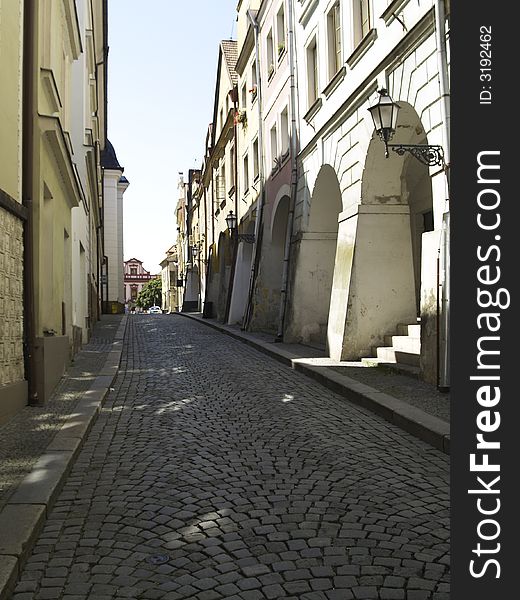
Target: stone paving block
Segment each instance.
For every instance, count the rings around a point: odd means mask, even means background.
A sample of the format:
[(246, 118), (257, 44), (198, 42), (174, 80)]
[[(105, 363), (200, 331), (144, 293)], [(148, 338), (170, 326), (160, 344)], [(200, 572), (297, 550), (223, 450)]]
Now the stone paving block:
[(408, 590), (408, 594), (426, 592), (418, 585), (449, 583), (448, 547), (440, 547), (446, 542), (449, 513), (449, 477), (447, 456), (430, 448), (424, 453), (416, 440), (372, 413), (353, 405), (309, 379), (259, 353), (192, 322), (171, 315), (152, 319), (130, 319), (121, 357), (121, 369), (83, 446), (49, 517), (53, 527), (45, 529), (20, 579), (42, 589), (60, 580), (63, 568), (69, 574), (58, 595), (112, 594), (112, 598), (170, 598), (262, 600), (279, 597), (288, 600), (363, 600)]
[(388, 588), (381, 588), (379, 592), (381, 600), (405, 600), (405, 593), (406, 593), (404, 589)]

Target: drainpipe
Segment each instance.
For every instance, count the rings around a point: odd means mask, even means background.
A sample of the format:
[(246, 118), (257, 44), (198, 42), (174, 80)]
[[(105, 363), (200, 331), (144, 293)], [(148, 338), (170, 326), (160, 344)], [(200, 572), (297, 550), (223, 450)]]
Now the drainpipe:
[[(208, 254), (208, 237), (207, 214), (207, 189), (203, 186), (204, 208), (204, 241), (203, 260), (203, 264), (207, 265)], [(204, 282), (205, 284), (204, 297), (202, 300), (203, 304), (202, 308), (202, 312), (204, 312), (204, 307), (206, 302), (207, 296), (208, 281), (207, 276), (207, 267), (206, 265), (205, 272), (205, 277)]]
[[(440, 314), (440, 322), (437, 329), (437, 335), (440, 340), (439, 348), (440, 356), (438, 360), (439, 367), (438, 378), (438, 390), (443, 391), (449, 390), (450, 384), (449, 344), (450, 340), (449, 330), (450, 324), (449, 310), (450, 288), (449, 282), (450, 278), (449, 246), (450, 228), (449, 207), (448, 211), (443, 214), (443, 218), (440, 242), (441, 299), (442, 307), (437, 309)], [(448, 197), (450, 190), (450, 177), (449, 173), (450, 155), (450, 95), (449, 88), (445, 22), (446, 18), (444, 0), (435, 0), (435, 20), (437, 65), (439, 74), (439, 84), (441, 100), (440, 107), (443, 126), (444, 150), (445, 162), (447, 166), (445, 172), (447, 183)]]
[[(237, 124), (236, 118), (238, 107), (238, 86), (234, 86), (229, 95), (233, 102), (233, 126), (234, 148), (234, 164), (232, 165), (234, 174), (234, 195), (235, 213), (237, 220), (237, 232), (238, 234), (239, 219), (238, 208), (239, 210), (238, 193), (238, 147)], [(236, 267), (238, 252), (238, 238), (232, 239), (233, 249), (232, 262), (228, 290), (228, 295), (226, 305), (224, 323), (228, 324), (231, 305), (234, 287), (234, 280), (236, 272)]]
[(258, 134), (259, 156), (259, 176), (260, 192), (258, 200), (258, 204), (254, 235), (255, 235), (252, 254), (252, 259), (248, 298), (243, 323), (242, 330), (246, 330), (249, 326), (252, 315), (254, 287), (260, 259), (261, 249), (261, 231), (263, 212), (263, 208), (265, 200), (264, 179), (264, 155), (263, 132), (262, 109), (262, 87), (260, 58), (259, 47), (259, 25), (256, 19), (257, 11), (247, 10), (247, 16), (254, 30), (257, 89)]
[(285, 318), (287, 304), (291, 241), (293, 229), (293, 222), (297, 191), (297, 122), (296, 113), (297, 109), (296, 94), (295, 57), (293, 16), (293, 4), (292, 0), (288, 0), (288, 53), (290, 73), (290, 92), (291, 114), (291, 193), (284, 252), (282, 282), (277, 335), (274, 342), (283, 342)]
[(35, 340), (36, 333), (35, 318), (34, 276), (34, 248), (33, 199), (34, 182), (33, 175), (34, 138), (35, 98), (34, 82), (35, 64), (35, 3), (28, 1), (24, 1), (23, 64), (23, 111), (22, 132), (23, 146), (22, 169), (22, 203), (27, 210), (27, 218), (24, 225), (23, 237), (24, 251), (24, 297), (23, 321), (24, 325), (24, 356), (25, 376), (28, 383), (28, 404), (33, 405), (39, 404), (36, 379)]

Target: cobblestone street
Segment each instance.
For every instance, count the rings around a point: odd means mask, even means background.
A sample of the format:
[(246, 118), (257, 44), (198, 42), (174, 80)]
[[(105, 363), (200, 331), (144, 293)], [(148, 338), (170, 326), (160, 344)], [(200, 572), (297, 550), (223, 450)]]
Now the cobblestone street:
[(449, 600), (449, 457), (366, 410), (353, 405), (313, 381), (249, 347), (189, 319), (173, 315), (137, 315), (129, 318), (120, 372), (28, 560), (14, 594), (14, 600), (150, 599), (243, 600), (299, 599), (312, 600)]

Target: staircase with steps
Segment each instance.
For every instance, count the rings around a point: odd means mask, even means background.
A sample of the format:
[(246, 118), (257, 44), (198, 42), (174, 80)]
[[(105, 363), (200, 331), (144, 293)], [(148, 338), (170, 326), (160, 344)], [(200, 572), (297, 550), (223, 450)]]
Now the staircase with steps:
[(421, 327), (420, 322), (413, 324), (399, 324), (397, 327), (397, 335), (384, 336), (386, 346), (377, 347), (373, 349), (375, 357), (362, 358), (362, 362), (368, 366), (383, 366), (412, 375), (420, 376), (420, 354), (421, 346), (420, 337)]

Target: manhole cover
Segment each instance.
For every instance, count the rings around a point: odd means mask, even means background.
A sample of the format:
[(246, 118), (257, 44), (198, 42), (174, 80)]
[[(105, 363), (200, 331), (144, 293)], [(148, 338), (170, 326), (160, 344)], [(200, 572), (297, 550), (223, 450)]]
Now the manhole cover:
[(166, 563), (170, 560), (170, 556), (166, 554), (157, 554), (151, 556), (147, 558), (147, 562), (154, 565), (158, 565)]

